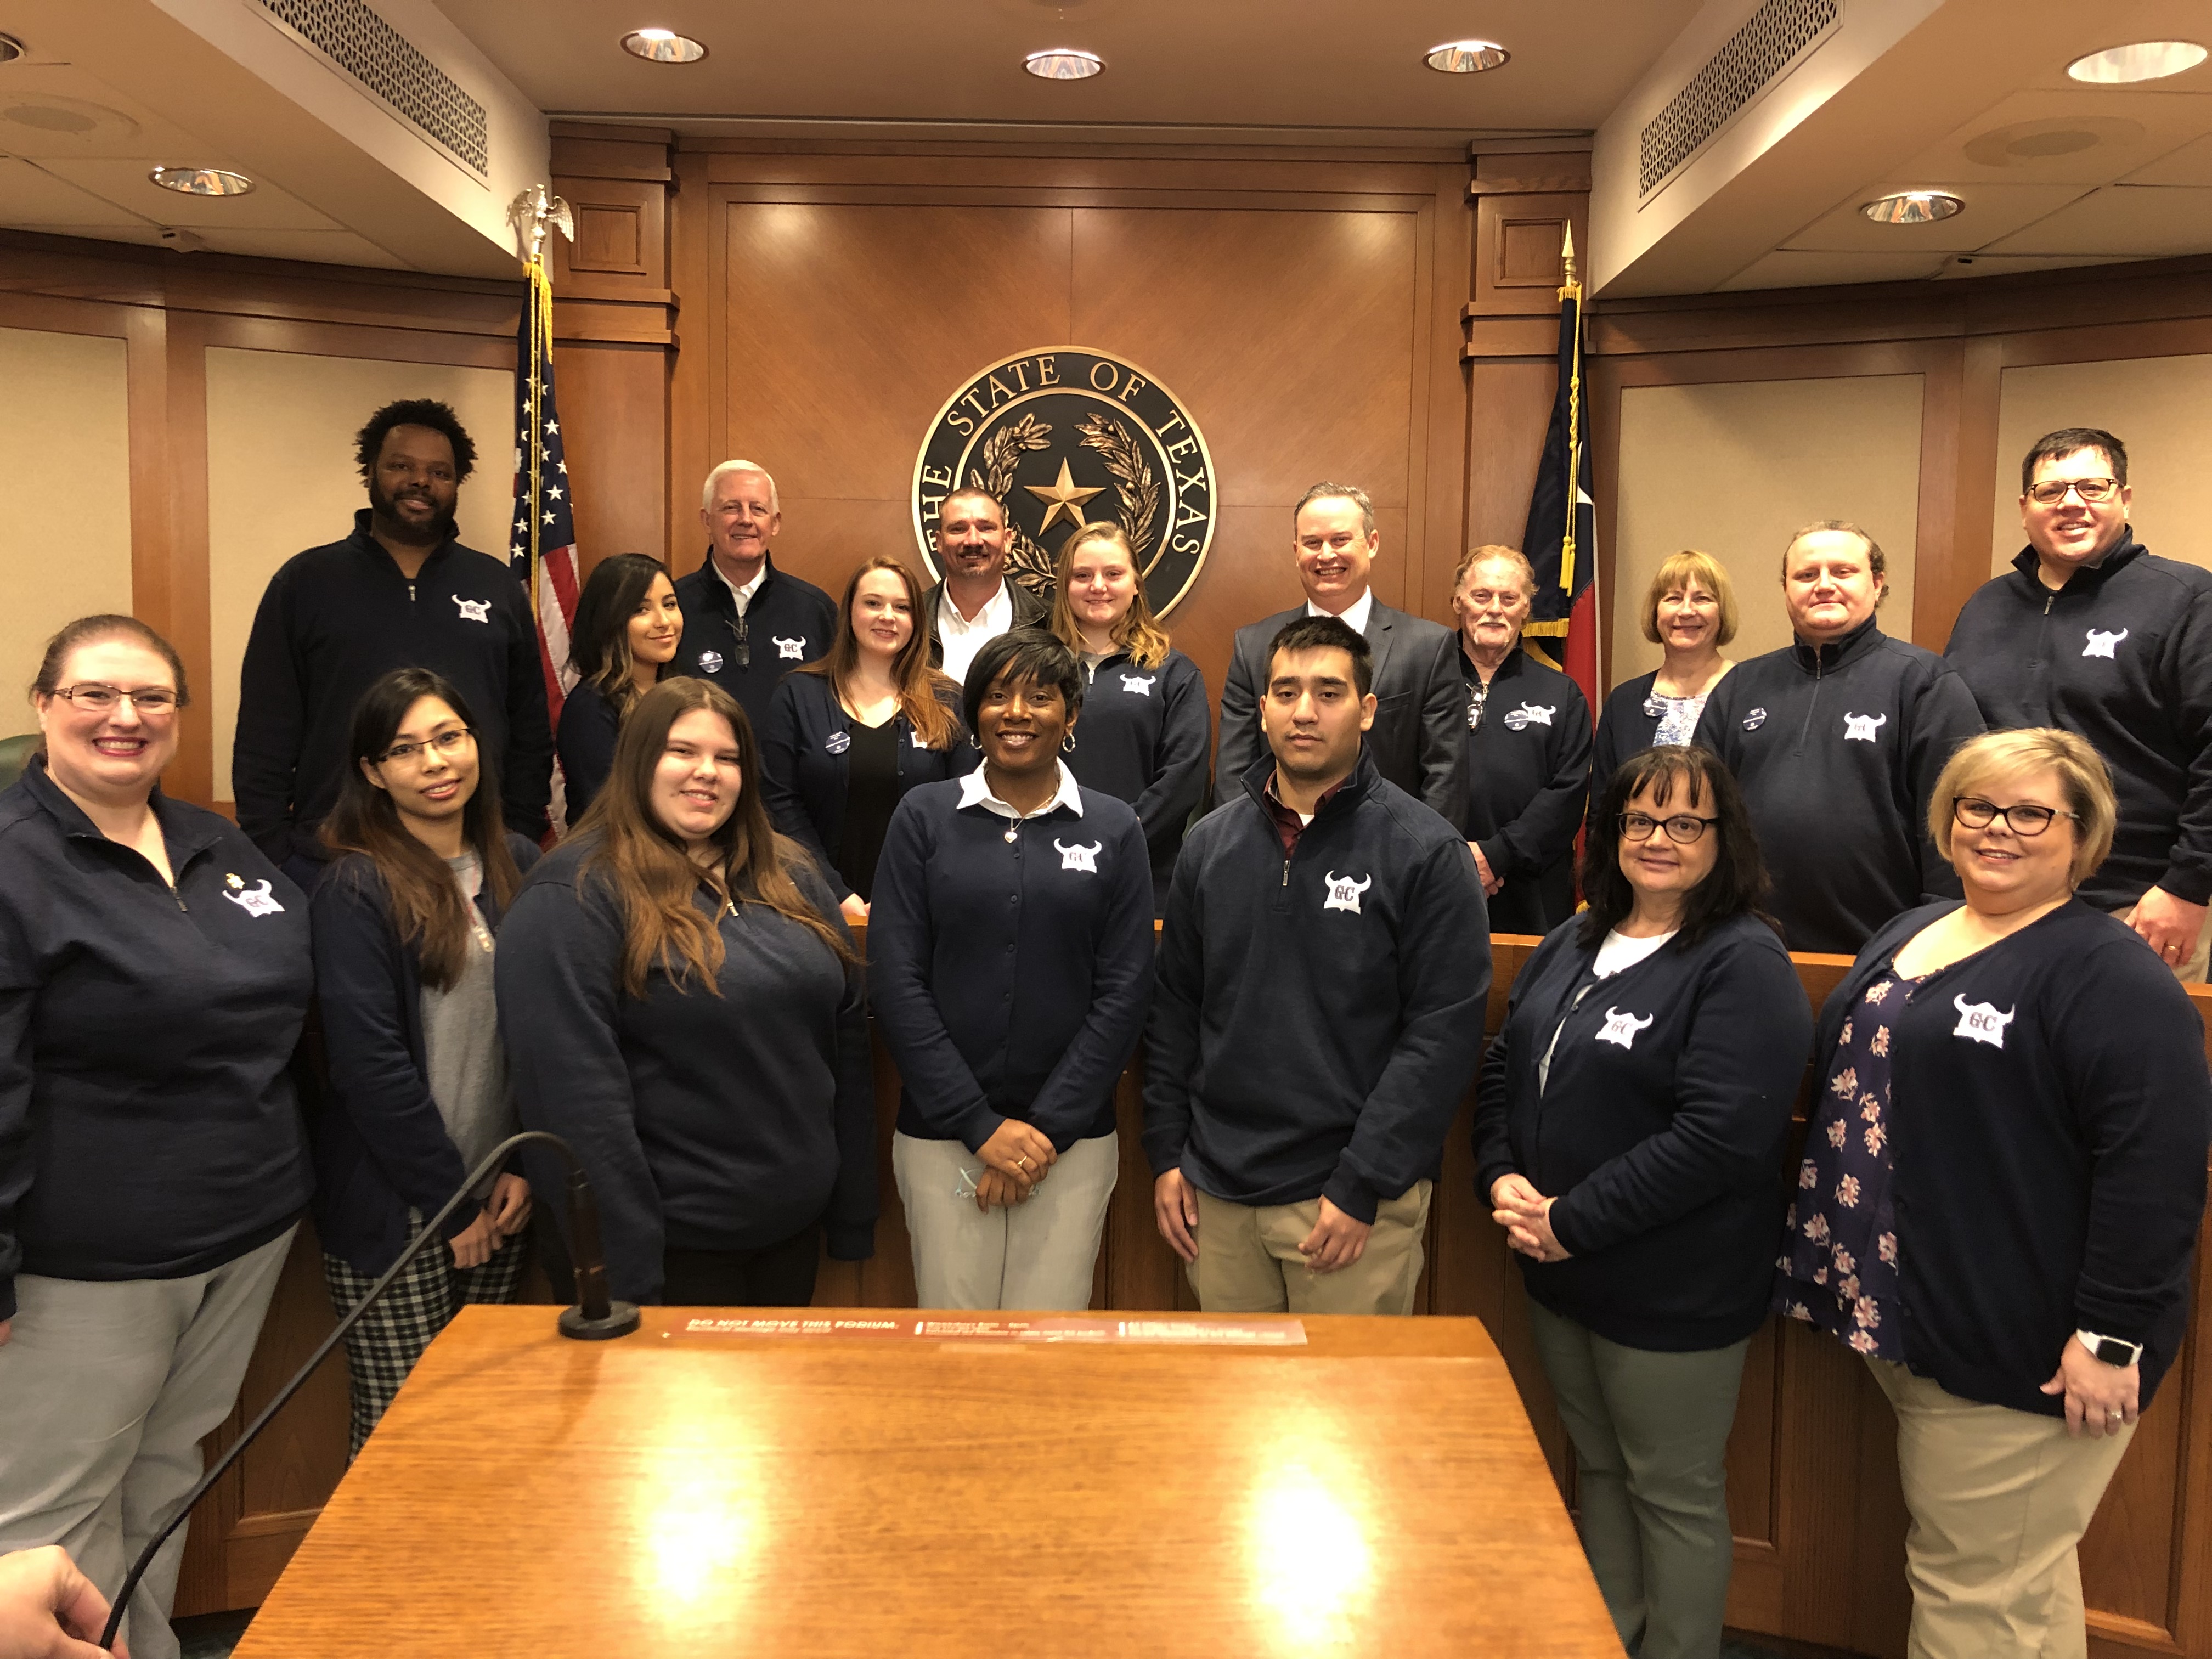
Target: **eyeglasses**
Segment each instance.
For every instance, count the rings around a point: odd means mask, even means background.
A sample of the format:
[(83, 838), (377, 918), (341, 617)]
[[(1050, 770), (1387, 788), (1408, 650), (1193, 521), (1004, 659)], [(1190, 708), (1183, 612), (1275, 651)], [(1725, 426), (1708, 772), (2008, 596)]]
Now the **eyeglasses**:
[(2099, 504), (2112, 499), (2121, 486), (2118, 481), (2111, 477), (2093, 477), (2081, 479), (2047, 480), (2034, 484), (2027, 491), (2030, 499), (2040, 505), (2056, 505), (2062, 501), (2069, 491), (2075, 493), (2084, 504)]
[(393, 745), (378, 757), (380, 763), (416, 763), (434, 749), (439, 756), (450, 756), (474, 740), (476, 734), (470, 728), (456, 727), (436, 734), (422, 743), (403, 743)]
[(2058, 811), (2038, 805), (2020, 804), (2001, 808), (1985, 799), (1958, 796), (1953, 801), (1953, 814), (1956, 823), (1968, 828), (1984, 829), (2001, 819), (2011, 832), (2022, 837), (2034, 837), (2047, 830), (2054, 818), (2063, 817), (2080, 823), (2079, 814)]
[(1689, 814), (1676, 815), (1662, 820), (1640, 812), (1630, 811), (1620, 815), (1619, 823), (1623, 837), (1630, 842), (1643, 842), (1650, 839), (1655, 830), (1663, 829), (1668, 838), (1677, 844), (1686, 845), (1696, 842), (1704, 834), (1706, 827), (1718, 820)]
[(175, 711), (185, 701), (175, 691), (167, 688), (147, 688), (133, 691), (100, 683), (82, 683), (71, 686), (56, 688), (52, 694), (69, 701), (75, 707), (88, 712), (104, 713), (113, 709), (119, 701), (129, 701), (139, 715), (160, 718)]

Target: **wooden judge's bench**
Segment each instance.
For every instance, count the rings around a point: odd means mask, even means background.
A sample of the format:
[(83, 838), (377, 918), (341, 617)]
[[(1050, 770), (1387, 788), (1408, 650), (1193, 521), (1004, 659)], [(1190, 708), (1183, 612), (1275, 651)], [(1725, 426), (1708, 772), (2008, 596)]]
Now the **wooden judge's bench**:
[[(1889, 1409), (1861, 1362), (1823, 1334), (1771, 1322), (1752, 1345), (1730, 1449), (1729, 1491), (1737, 1547), (1729, 1622), (1744, 1631), (1869, 1655), (1902, 1655), (1911, 1601), (1903, 1578), (1904, 1513)], [(2212, 1293), (2200, 1241), (2192, 1322), (2185, 1350), (2142, 1422), (2081, 1551), (2093, 1654), (2212, 1656)], [(180, 1615), (259, 1604), (343, 1474), (347, 1437), (343, 1356), (329, 1362), (196, 1512), (177, 1601)], [(1572, 1504), (1571, 1454), (1529, 1339), (1519, 1277), (1473, 1185), (1466, 1110), (1450, 1138), (1431, 1218), (1427, 1267), (1416, 1306), (1424, 1314), (1479, 1316), (1505, 1358), (1561, 1490)], [(1109, 1214), (1092, 1304), (1099, 1310), (1194, 1310), (1194, 1298), (1152, 1219), (1150, 1177), (1140, 1149), (1142, 1053), (1120, 1087), (1121, 1177)], [(912, 1307), (915, 1297), (908, 1240), (889, 1164), (897, 1079), (879, 1047), (877, 1056), (883, 1200), (875, 1257), (866, 1264), (823, 1264), (817, 1305), (846, 1309)], [(217, 1449), (282, 1383), (332, 1324), (313, 1239), (303, 1229), (248, 1376), (239, 1413), (209, 1443)], [(1510, 983), (1537, 941), (1499, 935), (1488, 1024), (1501, 1021)], [(1845, 957), (1795, 957), (1816, 1009), (1848, 967)], [(2212, 1024), (2212, 990), (2191, 994)]]

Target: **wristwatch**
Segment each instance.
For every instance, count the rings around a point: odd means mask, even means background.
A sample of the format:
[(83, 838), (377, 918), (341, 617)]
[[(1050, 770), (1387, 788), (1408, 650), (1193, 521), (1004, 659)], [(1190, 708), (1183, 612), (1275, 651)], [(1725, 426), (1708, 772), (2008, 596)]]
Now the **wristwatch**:
[(2124, 1368), (2136, 1364), (2142, 1353), (2144, 1345), (2100, 1334), (2084, 1329), (2076, 1331), (2075, 1336), (2096, 1359), (2109, 1365)]

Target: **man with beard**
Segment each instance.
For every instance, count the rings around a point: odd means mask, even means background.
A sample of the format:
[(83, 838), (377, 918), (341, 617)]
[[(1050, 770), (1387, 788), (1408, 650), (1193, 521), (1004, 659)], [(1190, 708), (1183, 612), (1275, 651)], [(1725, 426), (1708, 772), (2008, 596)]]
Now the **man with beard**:
[(345, 539), (296, 554), (272, 576), (258, 611), (244, 657), (232, 766), (238, 825), (304, 888), (312, 886), (324, 857), (316, 830), (338, 794), (355, 704), (369, 684), (396, 667), (428, 668), (453, 682), (469, 704), (479, 755), (499, 780), (507, 826), (535, 839), (547, 830), (552, 749), (543, 668), (528, 599), (508, 564), (458, 543), (453, 516), (459, 486), (471, 472), (477, 451), (452, 408), (434, 399), (403, 399), (377, 410), (358, 434), (356, 459), (370, 500)]

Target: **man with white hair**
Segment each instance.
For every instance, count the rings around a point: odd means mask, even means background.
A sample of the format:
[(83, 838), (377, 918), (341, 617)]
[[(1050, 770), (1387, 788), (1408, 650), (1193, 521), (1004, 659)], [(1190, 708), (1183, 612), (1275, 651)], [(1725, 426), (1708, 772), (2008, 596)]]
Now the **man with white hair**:
[(710, 542), (703, 565), (677, 580), (675, 588), (684, 621), (681, 644), (668, 672), (713, 680), (741, 702), (757, 730), (765, 718), (775, 690), (785, 673), (827, 653), (835, 634), (836, 606), (824, 590), (775, 567), (769, 550), (780, 527), (780, 503), (775, 482), (763, 467), (749, 460), (730, 459), (715, 467), (704, 482), (701, 520)]

